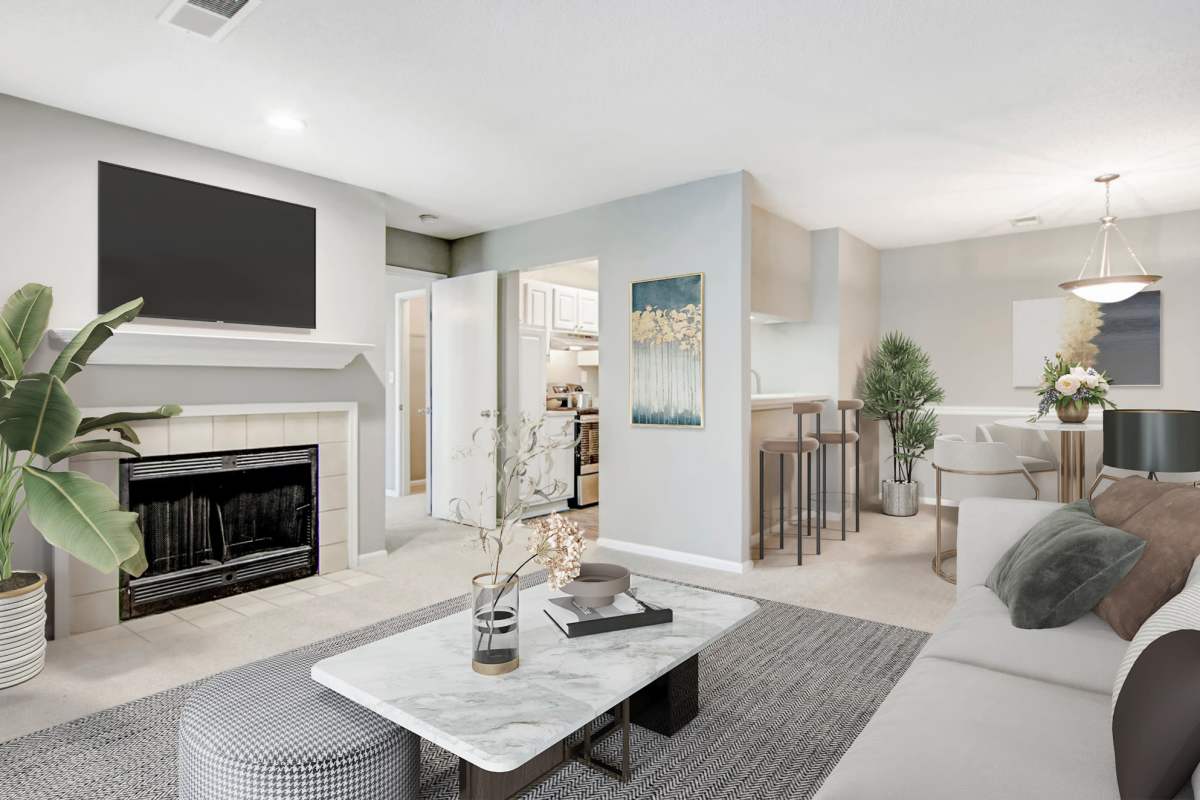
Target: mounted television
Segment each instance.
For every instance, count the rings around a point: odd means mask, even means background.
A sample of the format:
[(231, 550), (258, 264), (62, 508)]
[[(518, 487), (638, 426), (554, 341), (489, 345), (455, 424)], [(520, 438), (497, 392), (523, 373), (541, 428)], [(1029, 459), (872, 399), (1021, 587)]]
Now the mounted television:
[(98, 305), (101, 312), (139, 296), (145, 299), (143, 317), (305, 328), (315, 328), (315, 244), (316, 212), (313, 208), (121, 166), (100, 162), (98, 202)]

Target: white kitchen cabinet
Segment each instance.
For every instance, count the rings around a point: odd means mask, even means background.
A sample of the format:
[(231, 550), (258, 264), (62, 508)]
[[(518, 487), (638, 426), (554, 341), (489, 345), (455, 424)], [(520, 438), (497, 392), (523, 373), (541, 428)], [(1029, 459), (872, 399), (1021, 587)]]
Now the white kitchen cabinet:
[(553, 289), (553, 305), (552, 326), (555, 331), (573, 332), (578, 329), (579, 321), (579, 290), (575, 288), (555, 285)]
[(598, 292), (581, 288), (578, 292), (577, 310), (578, 314), (578, 330), (582, 332), (594, 333), (598, 332)]
[(527, 281), (523, 287), (521, 324), (526, 327), (544, 329), (549, 327), (551, 304), (553, 300), (552, 295), (554, 288), (549, 284), (533, 281)]

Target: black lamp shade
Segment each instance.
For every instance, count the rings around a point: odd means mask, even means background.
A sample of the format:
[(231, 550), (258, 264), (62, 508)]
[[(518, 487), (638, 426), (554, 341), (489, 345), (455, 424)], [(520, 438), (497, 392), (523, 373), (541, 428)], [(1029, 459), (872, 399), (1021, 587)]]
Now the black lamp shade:
[(1103, 430), (1103, 464), (1114, 468), (1136, 471), (1181, 473), (1200, 472), (1200, 410), (1134, 410), (1116, 409), (1104, 411)]

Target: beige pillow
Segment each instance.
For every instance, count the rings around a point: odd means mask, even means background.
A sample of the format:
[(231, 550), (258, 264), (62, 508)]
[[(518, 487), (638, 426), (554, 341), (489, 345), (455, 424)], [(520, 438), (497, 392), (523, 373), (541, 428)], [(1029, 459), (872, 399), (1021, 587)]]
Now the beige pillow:
[(1140, 559), (1120, 583), (1096, 606), (1095, 611), (1124, 639), (1131, 640), (1148, 618), (1183, 588), (1193, 563), (1200, 554), (1200, 490), (1190, 485), (1152, 481), (1139, 477), (1130, 477), (1117, 482), (1093, 500), (1095, 515), (1104, 524), (1124, 530), (1145, 540), (1148, 544)]

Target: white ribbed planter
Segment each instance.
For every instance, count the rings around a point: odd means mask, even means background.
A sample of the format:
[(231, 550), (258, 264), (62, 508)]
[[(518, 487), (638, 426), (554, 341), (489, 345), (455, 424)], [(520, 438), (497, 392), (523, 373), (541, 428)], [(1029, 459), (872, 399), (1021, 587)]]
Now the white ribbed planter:
[(21, 588), (0, 592), (0, 689), (16, 685), (37, 675), (44, 667), (46, 648), (45, 630), (46, 618), (46, 576), (36, 572), (37, 581)]

